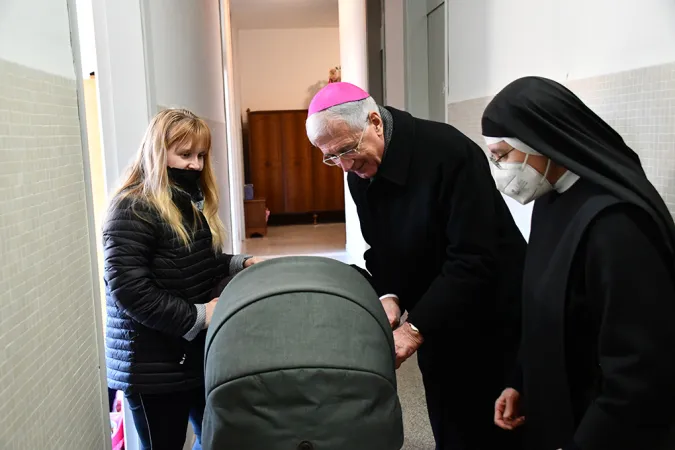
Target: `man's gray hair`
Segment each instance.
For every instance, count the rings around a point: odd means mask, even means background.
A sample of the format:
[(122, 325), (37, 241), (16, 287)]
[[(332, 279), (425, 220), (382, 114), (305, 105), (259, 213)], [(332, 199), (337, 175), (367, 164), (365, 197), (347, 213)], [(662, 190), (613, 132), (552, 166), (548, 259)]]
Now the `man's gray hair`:
[(346, 123), (349, 129), (356, 132), (362, 130), (365, 126), (371, 112), (379, 112), (378, 106), (374, 99), (370, 96), (362, 100), (337, 105), (309, 116), (306, 121), (306, 130), (308, 138), (313, 145), (321, 138), (330, 134), (336, 122), (340, 122)]

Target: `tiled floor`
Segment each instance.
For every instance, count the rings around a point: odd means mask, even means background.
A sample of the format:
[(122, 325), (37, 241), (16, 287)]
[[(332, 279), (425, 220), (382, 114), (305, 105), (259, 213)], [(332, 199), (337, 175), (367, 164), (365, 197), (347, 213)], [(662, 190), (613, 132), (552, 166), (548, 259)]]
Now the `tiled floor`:
[(265, 259), (275, 257), (293, 255), (309, 255), (330, 257), (345, 262), (349, 262), (345, 247), (346, 243), (345, 224), (340, 222), (335, 224), (301, 225), (268, 227), (268, 233), (266, 237), (246, 239), (243, 246), (243, 253), (261, 257)]
[[(243, 252), (266, 259), (276, 257), (292, 255), (310, 255), (330, 257), (344, 262), (349, 263), (349, 257), (345, 250), (346, 237), (344, 224), (322, 224), (318, 225), (306, 225), (269, 227), (267, 237), (248, 239), (244, 242)], [(435, 447), (428, 420), (421, 376), (417, 367), (416, 357), (412, 357), (397, 372), (398, 391), (403, 410), (404, 426), (406, 435), (403, 450), (431, 450)]]

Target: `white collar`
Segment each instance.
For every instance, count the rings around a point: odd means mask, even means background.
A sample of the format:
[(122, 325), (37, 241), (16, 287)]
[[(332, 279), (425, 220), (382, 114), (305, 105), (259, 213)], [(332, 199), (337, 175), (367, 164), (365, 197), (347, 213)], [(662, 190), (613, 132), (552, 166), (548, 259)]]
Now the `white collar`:
[(556, 191), (560, 193), (564, 193), (574, 185), (580, 178), (579, 176), (568, 170), (567, 170), (553, 186)]

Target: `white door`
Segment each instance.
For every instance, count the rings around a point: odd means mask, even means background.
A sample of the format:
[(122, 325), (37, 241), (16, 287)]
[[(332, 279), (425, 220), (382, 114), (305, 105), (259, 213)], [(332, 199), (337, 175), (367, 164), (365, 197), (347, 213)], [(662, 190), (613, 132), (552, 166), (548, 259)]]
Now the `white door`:
[(445, 122), (446, 118), (446, 111), (445, 76), (446, 52), (445, 38), (446, 34), (445, 29), (445, 1), (441, 0), (427, 0), (427, 32), (428, 54), (428, 78), (429, 100), (429, 119), (440, 122)]

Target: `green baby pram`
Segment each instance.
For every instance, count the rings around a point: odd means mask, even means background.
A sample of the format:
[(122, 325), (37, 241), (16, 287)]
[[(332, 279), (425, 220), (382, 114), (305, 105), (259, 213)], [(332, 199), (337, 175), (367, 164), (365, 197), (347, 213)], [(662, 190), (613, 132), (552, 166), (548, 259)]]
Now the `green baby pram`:
[(203, 449), (211, 450), (399, 450), (403, 443), (403, 429), (400, 405), (396, 390), (393, 337), (385, 314), (374, 291), (362, 275), (348, 265), (327, 258), (311, 257), (287, 257), (259, 263), (236, 276), (222, 293), (207, 334), (205, 361), (207, 402), (202, 437)]

